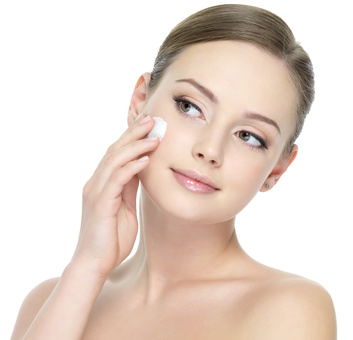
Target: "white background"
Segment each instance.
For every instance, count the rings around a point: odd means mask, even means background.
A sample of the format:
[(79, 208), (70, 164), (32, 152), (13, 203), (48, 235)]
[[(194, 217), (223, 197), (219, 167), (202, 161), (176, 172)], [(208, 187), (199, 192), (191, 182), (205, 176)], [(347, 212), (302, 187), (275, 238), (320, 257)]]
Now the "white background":
[[(186, 16), (202, 8), (223, 2), (202, 0), (154, 1), (67, 1), (14, 1), (1, 1), (0, 8), (0, 258), (1, 263), (0, 318), (0, 339), (9, 339), (21, 302), (31, 289), (45, 279), (60, 275), (74, 250), (80, 223), (82, 188), (108, 147), (125, 129), (129, 101), (134, 85), (140, 74), (151, 69), (159, 46), (169, 31)], [(241, 244), (251, 256), (270, 266), (302, 275), (321, 283), (333, 297), (338, 318), (339, 340), (353, 340), (352, 320), (353, 288), (352, 262), (353, 258), (351, 230), (353, 226), (352, 181), (353, 168), (352, 155), (352, 76), (352, 36), (353, 30), (348, 1), (249, 1), (243, 3), (264, 7), (281, 16), (289, 25), (312, 59), (316, 74), (316, 99), (299, 142), (299, 157), (273, 191), (258, 196), (238, 217), (237, 229)]]

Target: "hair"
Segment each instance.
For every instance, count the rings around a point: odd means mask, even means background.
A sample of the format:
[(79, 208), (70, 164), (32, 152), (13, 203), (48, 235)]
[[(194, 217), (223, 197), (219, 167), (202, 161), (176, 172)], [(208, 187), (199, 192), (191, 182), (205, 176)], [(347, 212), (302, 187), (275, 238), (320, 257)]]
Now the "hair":
[(297, 117), (295, 127), (282, 154), (290, 153), (295, 141), (300, 134), (314, 98), (314, 74), (311, 61), (307, 53), (296, 40), (290, 28), (280, 17), (266, 10), (252, 6), (233, 4), (227, 4), (210, 7), (195, 13), (184, 20), (173, 29), (160, 47), (151, 75), (149, 89), (155, 87), (163, 76), (166, 70), (177, 57), (181, 53), (188, 47), (195, 44), (225, 40), (248, 42), (270, 53), (284, 61), (297, 90)]

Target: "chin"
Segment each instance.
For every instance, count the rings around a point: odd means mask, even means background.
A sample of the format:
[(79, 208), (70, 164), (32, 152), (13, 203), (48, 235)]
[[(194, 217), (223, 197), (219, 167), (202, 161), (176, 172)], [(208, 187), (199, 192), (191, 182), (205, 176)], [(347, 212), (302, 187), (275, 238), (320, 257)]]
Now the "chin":
[(228, 211), (225, 209), (219, 208), (223, 205), (215, 198), (213, 198), (207, 195), (200, 195), (193, 193), (178, 191), (169, 191), (164, 187), (157, 188), (155, 187), (150, 188), (148, 184), (142, 181), (141, 196), (143, 207), (154, 214), (160, 220), (167, 219), (177, 221), (185, 224), (202, 225), (207, 225), (223, 223), (224, 222), (234, 220), (236, 214), (234, 210)]
[[(164, 167), (158, 166), (151, 162), (150, 166), (144, 170), (139, 175), (141, 186), (141, 196), (143, 208), (162, 219), (174, 219), (186, 223), (201, 224), (205, 225), (222, 223), (233, 220), (238, 213), (246, 206), (251, 197), (249, 190), (245, 191), (243, 187), (238, 190), (218, 190), (211, 193), (199, 193), (191, 191), (180, 185), (174, 177), (171, 169), (164, 168), (166, 171), (159, 171)], [(236, 193), (247, 192), (247, 195), (236, 194)]]

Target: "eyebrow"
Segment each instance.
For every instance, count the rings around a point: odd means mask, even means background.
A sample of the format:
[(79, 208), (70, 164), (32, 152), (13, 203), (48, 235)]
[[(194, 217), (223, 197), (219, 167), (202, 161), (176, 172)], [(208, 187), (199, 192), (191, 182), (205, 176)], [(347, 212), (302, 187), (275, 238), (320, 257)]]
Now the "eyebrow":
[[(190, 78), (186, 78), (188, 79), (180, 79), (175, 82), (183, 82), (188, 83), (192, 85), (202, 93), (209, 99), (214, 103), (217, 104), (218, 100), (214, 93), (210, 90), (199, 83), (194, 79)], [(251, 112), (247, 112), (243, 114), (243, 118), (257, 120), (268, 124), (274, 126), (279, 133), (281, 135), (281, 131), (279, 125), (273, 120), (267, 117), (257, 113)]]
[(280, 135), (281, 133), (281, 131), (278, 124), (273, 120), (267, 117), (257, 113), (251, 112), (247, 112), (243, 114), (243, 116), (244, 118), (258, 120), (273, 126), (276, 128), (279, 133)]
[(205, 87), (199, 83), (194, 79), (190, 78), (186, 78), (188, 79), (180, 79), (175, 82), (184, 82), (188, 83), (192, 85), (198, 90), (206, 96), (211, 101), (216, 104), (218, 103), (218, 100), (214, 93), (210, 90)]

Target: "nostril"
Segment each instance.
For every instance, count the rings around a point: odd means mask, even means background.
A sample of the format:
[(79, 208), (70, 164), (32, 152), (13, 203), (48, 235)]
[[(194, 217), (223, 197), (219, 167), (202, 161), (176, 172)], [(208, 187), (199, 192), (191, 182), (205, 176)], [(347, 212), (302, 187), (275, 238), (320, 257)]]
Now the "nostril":
[(206, 161), (211, 165), (214, 166), (218, 166), (220, 165), (219, 160), (216, 159), (218, 158), (208, 157), (208, 155), (203, 153), (198, 152), (194, 154), (196, 159), (197, 157), (199, 160)]

